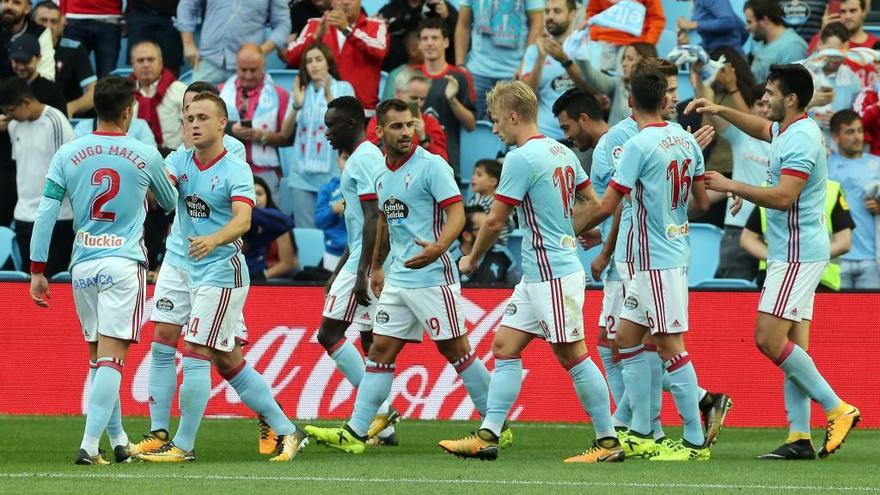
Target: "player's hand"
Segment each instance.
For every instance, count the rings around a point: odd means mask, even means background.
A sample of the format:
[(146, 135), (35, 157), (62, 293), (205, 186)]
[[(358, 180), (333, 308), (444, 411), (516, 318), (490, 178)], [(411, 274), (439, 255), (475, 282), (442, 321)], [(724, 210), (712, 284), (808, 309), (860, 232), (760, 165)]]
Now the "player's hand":
[(49, 289), (48, 282), (44, 274), (31, 274), (30, 294), (34, 303), (38, 306), (46, 308), (49, 307), (48, 300), (52, 298)]
[(445, 78), (447, 82), (444, 93), (447, 100), (451, 100), (451, 99), (456, 97), (460, 89), (460, 85), (458, 81), (455, 77), (446, 74)]
[(699, 98), (691, 101), (685, 109), (684, 114), (688, 115), (695, 111), (700, 114), (717, 115), (723, 107), (712, 102), (705, 98)]
[(610, 256), (603, 251), (591, 262), (591, 275), (595, 281), (600, 281), (602, 274), (607, 267), (610, 261)]
[(384, 270), (380, 267), (373, 267), (371, 270), (370, 279), (370, 283), (373, 295), (378, 298), (381, 294), (384, 287)]
[(692, 133), (698, 144), (701, 150), (704, 150), (711, 144), (715, 137), (715, 130), (713, 126), (709, 124), (707, 124), (696, 131), (692, 132), (690, 126), (688, 126), (687, 130)]
[(216, 248), (218, 244), (213, 236), (198, 236), (189, 238), (190, 243), (189, 248), (189, 255), (197, 261), (203, 259), (211, 253)]
[(367, 275), (365, 274), (358, 274), (356, 278), (353, 293), (358, 304), (362, 306), (369, 306), (371, 301), (368, 290), (369, 284)]
[(865, 205), (868, 211), (873, 214), (877, 214), (880, 213), (880, 203), (875, 199), (865, 199)]
[(471, 275), (476, 271), (477, 265), (476, 261), (472, 257), (468, 255), (463, 257), (459, 259), (458, 266), (461, 273), (467, 275)]
[(425, 241), (419, 239), (415, 239), (415, 243), (423, 248), (422, 251), (406, 261), (404, 264), (405, 267), (411, 269), (420, 269), (432, 263), (445, 252), (444, 248), (438, 244)]
[(704, 182), (707, 189), (724, 193), (729, 192), (733, 182), (722, 174), (716, 171), (707, 171), (704, 176)]
[(728, 197), (733, 200), (732, 204), (729, 210), (732, 216), (736, 216), (740, 211), (742, 207), (743, 199), (739, 196), (728, 192)]
[(595, 228), (588, 231), (584, 232), (579, 235), (578, 239), (581, 245), (584, 250), (588, 250), (602, 243), (602, 239), (601, 234), (598, 228)]
[(195, 44), (188, 44), (183, 47), (183, 52), (185, 60), (189, 63), (193, 70), (197, 69), (200, 59), (200, 53), (198, 49)]

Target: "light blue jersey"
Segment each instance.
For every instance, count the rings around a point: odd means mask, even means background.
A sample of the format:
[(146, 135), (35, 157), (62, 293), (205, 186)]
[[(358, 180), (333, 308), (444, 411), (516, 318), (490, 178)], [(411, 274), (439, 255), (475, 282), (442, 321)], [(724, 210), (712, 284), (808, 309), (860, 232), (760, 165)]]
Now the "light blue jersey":
[(526, 227), (522, 242), (522, 260), (523, 282), (541, 282), (559, 278), (583, 270), (576, 251), (579, 247), (572, 223), (576, 191), (590, 185), (590, 181), (573, 151), (555, 140), (541, 136), (535, 136), (506, 155), (495, 199), (517, 207), (518, 218)]
[[(178, 268), (185, 269), (187, 266), (187, 249), (188, 243), (182, 235), (180, 229), (180, 215), (175, 215), (169, 234), (166, 239), (166, 251), (162, 262), (170, 264)], [(239, 158), (243, 161), (246, 161), (246, 150), (243, 144), (237, 139), (227, 134), (223, 138), (223, 142), (224, 146), (230, 154)], [(172, 164), (167, 168), (173, 167), (173, 163), (189, 152), (182, 143), (178, 148), (166, 157), (166, 163)], [(179, 153), (182, 156), (175, 156)]]
[[(769, 166), (770, 144), (765, 141), (751, 137), (733, 125), (728, 125), (719, 135), (731, 144), (733, 159), (733, 166), (732, 179), (741, 182), (755, 186), (761, 186), (766, 180)], [(731, 214), (730, 209), (733, 202), (732, 198), (727, 200), (727, 208), (724, 225), (743, 228), (754, 208), (754, 204), (744, 200), (742, 202), (741, 211), (735, 216)]]
[(624, 194), (630, 193), (633, 201), (633, 236), (639, 247), (637, 266), (640, 271), (669, 269), (690, 266), (690, 252), (688, 211), (688, 201), (694, 181), (701, 180), (704, 173), (704, 163), (702, 153), (694, 137), (675, 123), (662, 122), (645, 127), (624, 145), (620, 164), (610, 185)]
[(45, 236), (42, 228), (56, 219), (50, 213), (47, 219), (45, 202), (53, 200), (61, 201), (65, 195), (69, 197), (74, 216), (75, 239), (70, 267), (84, 261), (110, 257), (119, 257), (142, 262), (146, 262), (146, 253), (143, 241), (143, 226), (146, 215), (146, 196), (148, 188), (153, 191), (160, 206), (169, 211), (175, 209), (177, 194), (166, 174), (161, 156), (157, 150), (121, 133), (95, 132), (62, 146), (54, 156), (49, 168), (47, 188), (38, 213), (31, 249), (31, 259), (39, 263), (47, 260), (51, 231)]
[[(607, 132), (599, 140), (596, 144), (593, 151), (591, 168), (590, 173), (590, 179), (596, 193), (599, 198), (603, 198), (614, 172), (614, 166), (606, 150), (607, 138)], [(614, 258), (608, 264), (604, 279), (608, 281), (621, 281), (620, 276), (615, 267)], [(609, 233), (613, 223), (613, 216), (600, 223), (599, 227), (603, 242), (607, 242)]]
[(789, 262), (803, 262), (826, 261), (830, 259), (830, 242), (826, 225), (825, 210), (828, 170), (823, 134), (816, 122), (804, 115), (780, 131), (779, 123), (773, 123), (771, 130), (772, 137), (769, 172), (767, 182), (770, 187), (780, 184), (781, 175), (792, 175), (806, 181), (801, 193), (789, 209), (784, 211), (767, 208), (767, 231), (768, 259)]
[(752, 72), (758, 84), (764, 84), (768, 76), (771, 65), (791, 63), (804, 59), (807, 53), (808, 45), (800, 35), (792, 29), (786, 29), (777, 39), (770, 43), (762, 42), (754, 42), (752, 51), (753, 59), (751, 65)]
[[(638, 127), (636, 122), (633, 118), (629, 117), (612, 126), (605, 135), (605, 151), (607, 155), (606, 161), (612, 164), (613, 169), (617, 170), (620, 166), (620, 161), (624, 144), (638, 133)], [(622, 208), (617, 241), (615, 247), (614, 257), (616, 262), (627, 263), (634, 263), (637, 246), (634, 240), (632, 222), (632, 210), (631, 201), (624, 199), (622, 203)]]
[[(230, 154), (225, 150), (210, 163), (200, 164), (193, 150), (177, 154), (177, 159), (167, 163), (172, 176), (177, 181), (180, 197), (179, 206), (180, 232), (184, 239), (213, 234), (221, 229), (232, 220), (232, 202), (239, 201), (253, 206), (255, 199), (253, 176), (248, 163)], [(217, 246), (209, 255), (198, 261), (190, 256), (186, 258), (193, 287), (206, 286), (229, 288), (242, 287), (249, 284), (249, 276), (241, 249), (243, 240), (239, 239), (231, 243)]]
[[(368, 141), (363, 141), (354, 151), (348, 159), (340, 178), (340, 188), (346, 207), (344, 213), (349, 254), (348, 260), (341, 270), (356, 274), (362, 253), (362, 235), (364, 223), (364, 216), (361, 201), (377, 199), (374, 178), (380, 174), (385, 168), (385, 159), (378, 147)], [(371, 256), (372, 245), (366, 255)]]
[(466, 67), (473, 75), (502, 79), (512, 79), (522, 59), (528, 36), (528, 13), (536, 11), (543, 12), (545, 7), (543, 0), (525, 0), (521, 2), (494, 2), (490, 0), (459, 0), (459, 9), (470, 8), (473, 21), (470, 39), (471, 46), (467, 56)]
[(868, 211), (865, 202), (865, 188), (872, 183), (880, 181), (880, 157), (865, 153), (860, 158), (850, 159), (835, 153), (828, 158), (829, 178), (840, 183), (843, 188), (852, 218), (857, 228), (852, 231), (852, 249), (841, 257), (846, 260), (855, 261), (873, 260), (877, 259), (875, 215)]
[(444, 207), (462, 200), (452, 169), (442, 158), (427, 151), (419, 146), (414, 146), (410, 156), (399, 166), (393, 169), (386, 165), (374, 179), (380, 212), (385, 216), (389, 227), (391, 264), (386, 277), (393, 285), (405, 288), (421, 288), (454, 284), (459, 282), (459, 274), (448, 253), (442, 255), (431, 264), (420, 269), (405, 268), (404, 263), (423, 249), (414, 240), (433, 241), (438, 239), (445, 223)]
[[(537, 118), (539, 130), (545, 135), (556, 140), (564, 139), (564, 134), (559, 127), (558, 122), (552, 111), (553, 104), (567, 90), (573, 88), (574, 84), (567, 72), (560, 62), (547, 54), (544, 59), (541, 69), (539, 85), (537, 91), (539, 105)], [(522, 65), (523, 78), (534, 71), (538, 53), (537, 46), (533, 44), (527, 47), (523, 58)]]

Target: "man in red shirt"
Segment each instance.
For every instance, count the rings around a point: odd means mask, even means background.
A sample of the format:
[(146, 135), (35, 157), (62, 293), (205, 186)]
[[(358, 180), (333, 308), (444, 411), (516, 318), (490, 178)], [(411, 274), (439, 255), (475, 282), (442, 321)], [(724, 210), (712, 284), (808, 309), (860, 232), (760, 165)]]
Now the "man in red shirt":
[(367, 17), (361, 6), (361, 0), (333, 0), (331, 9), (325, 12), (322, 17), (310, 19), (298, 38), (288, 47), (287, 62), (290, 67), (298, 67), (306, 48), (315, 40), (323, 41), (330, 48), (337, 59), (341, 78), (353, 86), (357, 97), (368, 111), (374, 109), (378, 101), (378, 95), (381, 67), (389, 46), (389, 34), (384, 21)]
[[(875, 43), (880, 42), (880, 38), (864, 31), (864, 23), (867, 13), (865, 0), (841, 0), (839, 14), (828, 14), (827, 7), (822, 20), (822, 30), (829, 24), (835, 22), (842, 22), (850, 33), (849, 48), (863, 47), (868, 48), (873, 48)], [(871, 85), (876, 79), (873, 64), (862, 65), (852, 61), (845, 61), (861, 80), (864, 85)], [(818, 32), (812, 39), (808, 48), (809, 53), (815, 51), (820, 40), (820, 35)]]

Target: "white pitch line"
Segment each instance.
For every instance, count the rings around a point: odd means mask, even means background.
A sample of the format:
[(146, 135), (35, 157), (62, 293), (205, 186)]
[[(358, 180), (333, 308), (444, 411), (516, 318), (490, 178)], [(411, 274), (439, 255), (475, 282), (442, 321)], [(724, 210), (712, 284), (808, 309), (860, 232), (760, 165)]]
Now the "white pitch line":
[(624, 482), (537, 480), (487, 480), (473, 479), (373, 478), (302, 476), (232, 476), (210, 475), (180, 475), (162, 476), (156, 473), (142, 474), (115, 473), (109, 474), (84, 473), (80, 474), (62, 473), (22, 472), (18, 473), (0, 473), (0, 479), (25, 479), (29, 478), (72, 479), (162, 479), (200, 481), (271, 481), (300, 482), (336, 482), (349, 483), (353, 482), (391, 484), (403, 483), (432, 485), (443, 484), (466, 485), (470, 484), (481, 485), (546, 486), (577, 487), (634, 488), (718, 489), (739, 490), (768, 490), (838, 492), (855, 492), (880, 493), (880, 488), (872, 487), (807, 486), (787, 485), (734, 484), (648, 483)]

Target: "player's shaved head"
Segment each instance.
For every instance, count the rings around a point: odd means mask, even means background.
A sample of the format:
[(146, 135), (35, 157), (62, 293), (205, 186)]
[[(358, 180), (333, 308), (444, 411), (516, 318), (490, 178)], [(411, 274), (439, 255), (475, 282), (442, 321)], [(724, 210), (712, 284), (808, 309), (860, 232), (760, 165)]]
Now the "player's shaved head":
[(536, 122), (538, 102), (537, 97), (533, 89), (522, 81), (500, 81), (486, 94), (486, 102), (490, 114), (495, 114), (499, 116), (515, 113), (520, 121), (527, 122)]

